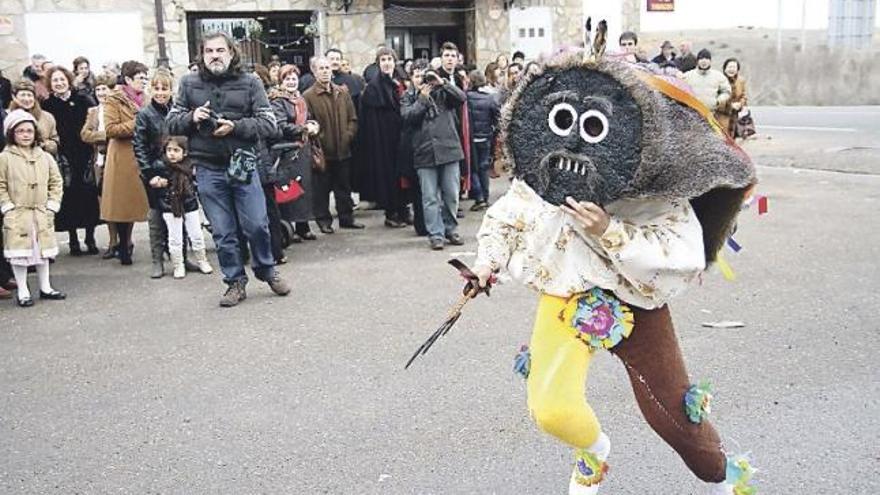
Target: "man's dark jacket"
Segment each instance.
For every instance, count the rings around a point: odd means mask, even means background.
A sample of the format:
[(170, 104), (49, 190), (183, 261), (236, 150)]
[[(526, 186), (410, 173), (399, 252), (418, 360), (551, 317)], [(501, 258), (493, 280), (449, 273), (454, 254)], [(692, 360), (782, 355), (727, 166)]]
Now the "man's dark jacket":
[(661, 67), (665, 67), (670, 65), (678, 67), (678, 63), (676, 59), (676, 56), (673, 52), (671, 59), (667, 60), (661, 52), (661, 53), (654, 57), (651, 62), (660, 66)]
[(320, 124), (319, 138), (326, 160), (331, 161), (339, 161), (346, 160), (352, 157), (352, 150), (358, 127), (357, 114), (350, 94), (346, 88), (331, 83), (328, 89), (320, 84), (314, 85), (302, 95), (308, 106), (310, 116)]
[[(217, 169), (226, 169), (231, 153), (240, 148), (251, 148), (257, 152), (261, 141), (275, 137), (277, 132), (274, 115), (262, 83), (256, 76), (232, 69), (220, 75), (215, 75), (203, 68), (199, 73), (187, 74), (181, 79), (178, 94), (166, 120), (169, 134), (189, 136), (189, 156), (196, 164)], [(210, 119), (196, 125), (192, 119), (194, 109), (210, 101), (210, 108), (217, 116), (234, 122), (234, 129), (227, 135), (220, 138), (212, 136), (214, 128)]]
[(676, 58), (676, 65), (681, 72), (687, 72), (696, 68), (697, 64), (696, 56), (692, 53), (688, 53), (687, 55), (683, 55)]
[(496, 97), (492, 95), (478, 91), (468, 91), (467, 96), (468, 112), (470, 120), (471, 139), (492, 139), (495, 134), (498, 122), (499, 114), (499, 108)]
[(407, 92), (403, 98), (401, 109), (404, 125), (412, 129), (413, 165), (415, 169), (433, 167), (453, 162), (458, 162), (464, 158), (456, 125), (455, 114), (466, 100), (465, 93), (451, 84), (447, 83), (432, 90), (430, 97), (421, 96), (419, 92)]
[(30, 64), (23, 69), (22, 76), (34, 82), (38, 81), (41, 78)]

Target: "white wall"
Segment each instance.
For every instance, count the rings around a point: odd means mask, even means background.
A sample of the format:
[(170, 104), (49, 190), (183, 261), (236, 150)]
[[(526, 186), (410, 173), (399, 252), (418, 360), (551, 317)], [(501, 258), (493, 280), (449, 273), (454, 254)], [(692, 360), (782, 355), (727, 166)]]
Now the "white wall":
[(526, 59), (534, 59), (543, 54), (550, 54), (554, 48), (553, 41), (553, 13), (550, 7), (531, 7), (523, 9), (511, 9), (509, 13), (511, 52), (521, 51), (526, 55)]
[(26, 33), (29, 52), (42, 54), (57, 64), (71, 69), (72, 60), (78, 56), (86, 56), (91, 62), (93, 70), (99, 70), (104, 62), (112, 60), (120, 63), (131, 59), (144, 61), (143, 30), (140, 12), (118, 12), (114, 13), (33, 13), (25, 14)]

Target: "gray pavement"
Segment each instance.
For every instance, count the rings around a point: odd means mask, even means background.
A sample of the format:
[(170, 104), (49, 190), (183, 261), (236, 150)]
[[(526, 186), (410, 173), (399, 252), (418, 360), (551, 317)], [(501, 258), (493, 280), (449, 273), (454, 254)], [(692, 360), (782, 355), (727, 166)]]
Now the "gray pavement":
[(758, 133), (757, 138), (746, 143), (746, 148), (757, 162), (765, 165), (840, 171), (851, 173), (880, 173), (880, 106), (858, 106), (854, 107), (756, 107), (752, 109)]
[[(469, 241), (465, 247), (432, 253), (411, 231), (382, 228), (380, 212), (363, 212), (366, 231), (341, 233), (289, 249), (291, 263), (280, 268), (296, 288), (289, 298), (274, 297), (263, 284), (251, 282), (248, 301), (230, 311), (216, 307), (220, 277), (191, 274), (184, 280), (149, 280), (144, 226), (139, 226), (134, 267), (63, 255), (53, 267), (56, 285), (71, 294), (66, 302), (40, 302), (28, 311), (0, 303), (0, 493), (31, 494), (77, 493), (502, 494), (564, 494), (570, 470), (570, 450), (535, 429), (525, 408), (524, 382), (510, 371), (518, 346), (528, 340), (537, 296), (520, 286), (508, 285), (468, 307), (458, 326), (406, 372), (401, 368), (412, 351), (440, 321), (457, 296), (461, 282), (445, 262), (452, 255), (471, 262), (479, 216), (470, 213), (462, 226)], [(761, 166), (761, 193), (770, 196), (770, 215), (744, 212), (737, 237), (745, 250), (726, 254), (739, 279), (727, 283), (715, 270), (671, 308), (693, 380), (711, 379), (717, 390), (712, 417), (730, 451), (751, 453), (761, 494), (816, 493), (877, 494), (880, 489), (880, 382), (878, 372), (878, 287), (880, 176)], [(623, 367), (610, 355), (600, 354), (591, 368), (587, 394), (612, 441), (611, 472), (602, 494), (701, 494), (700, 486), (672, 451), (647, 427), (638, 412)], [(702, 321), (742, 320), (745, 329), (702, 329)]]

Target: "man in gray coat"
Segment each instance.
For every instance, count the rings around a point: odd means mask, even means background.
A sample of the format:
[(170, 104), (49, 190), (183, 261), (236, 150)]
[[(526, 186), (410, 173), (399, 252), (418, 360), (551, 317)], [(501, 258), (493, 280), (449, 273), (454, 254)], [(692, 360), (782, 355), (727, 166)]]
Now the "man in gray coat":
[(455, 123), (455, 113), (467, 99), (465, 93), (429, 68), (426, 62), (420, 60), (413, 68), (412, 80), (417, 91), (405, 93), (401, 106), (404, 125), (412, 129), (413, 163), (418, 175), (421, 188), (425, 222), (429, 237), (431, 250), (442, 250), (446, 241), (453, 245), (462, 245), (463, 241), (457, 231), (458, 223), (456, 217), (458, 206), (460, 187), (459, 163), (464, 157)]

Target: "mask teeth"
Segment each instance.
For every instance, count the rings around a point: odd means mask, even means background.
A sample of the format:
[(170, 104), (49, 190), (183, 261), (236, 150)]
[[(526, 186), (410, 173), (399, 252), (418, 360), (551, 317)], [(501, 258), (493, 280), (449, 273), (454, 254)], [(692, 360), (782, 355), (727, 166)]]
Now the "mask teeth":
[(555, 159), (556, 160), (555, 164), (551, 163), (558, 170), (563, 171), (561, 170), (572, 172), (584, 176), (586, 175), (587, 169), (586, 165), (582, 163), (565, 157), (560, 156)]

